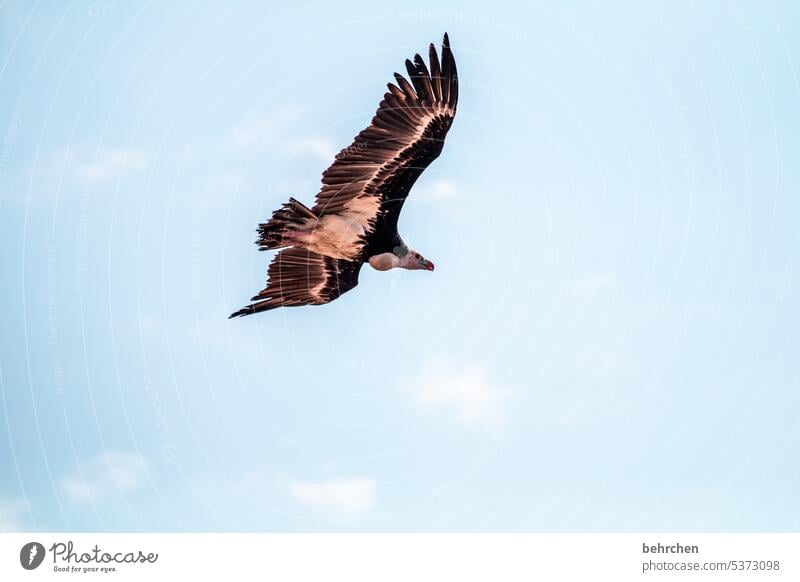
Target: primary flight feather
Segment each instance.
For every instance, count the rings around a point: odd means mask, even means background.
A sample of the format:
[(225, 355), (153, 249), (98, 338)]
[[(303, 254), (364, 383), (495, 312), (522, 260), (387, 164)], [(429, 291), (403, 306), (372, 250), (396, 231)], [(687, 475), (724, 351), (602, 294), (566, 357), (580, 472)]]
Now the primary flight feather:
[(286, 306), (315, 305), (329, 303), (357, 285), (359, 272), (365, 262), (380, 271), (396, 268), (434, 270), (434, 264), (406, 245), (397, 230), (398, 218), (410, 190), (422, 172), (441, 153), (445, 138), (455, 116), (458, 97), (458, 77), (449, 39), (445, 33), (439, 58), (433, 43), (429, 48), (429, 68), (419, 54), (405, 62), (409, 80), (395, 72), (396, 84), (390, 84), (369, 126), (358, 134), (352, 144), (337, 154), (333, 163), (323, 174), (321, 188), (311, 209), (293, 198), (273, 213), (269, 221), (259, 225), (257, 244), (260, 250), (281, 249), (269, 265), (267, 287), (251, 299), (253, 303), (233, 313), (230, 318)]

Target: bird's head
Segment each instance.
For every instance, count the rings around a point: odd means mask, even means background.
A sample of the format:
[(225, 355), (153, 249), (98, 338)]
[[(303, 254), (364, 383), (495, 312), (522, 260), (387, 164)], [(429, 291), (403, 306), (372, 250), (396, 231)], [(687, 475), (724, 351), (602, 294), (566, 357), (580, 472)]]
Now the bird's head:
[(435, 266), (433, 262), (428, 260), (419, 253), (412, 249), (408, 249), (400, 258), (399, 267), (410, 270), (421, 270), (434, 271)]

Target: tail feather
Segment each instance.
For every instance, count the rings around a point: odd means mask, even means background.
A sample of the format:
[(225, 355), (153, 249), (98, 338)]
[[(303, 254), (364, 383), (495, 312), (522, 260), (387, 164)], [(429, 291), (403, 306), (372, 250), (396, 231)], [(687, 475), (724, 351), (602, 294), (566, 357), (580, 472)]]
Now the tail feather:
[(292, 245), (290, 239), (292, 231), (296, 231), (311, 223), (317, 222), (318, 218), (309, 208), (294, 198), (290, 198), (288, 202), (283, 204), (279, 209), (275, 211), (268, 222), (260, 224), (258, 228), (258, 238), (256, 243), (261, 251), (280, 248)]

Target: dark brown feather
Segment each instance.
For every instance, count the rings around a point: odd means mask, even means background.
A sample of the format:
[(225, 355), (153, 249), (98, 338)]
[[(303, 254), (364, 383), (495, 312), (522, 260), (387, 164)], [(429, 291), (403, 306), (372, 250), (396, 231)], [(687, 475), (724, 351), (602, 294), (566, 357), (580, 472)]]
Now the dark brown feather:
[(432, 42), (429, 47), (429, 59), (431, 66), (430, 74), (435, 100), (440, 101), (442, 100), (441, 84), (441, 70), (438, 55)]

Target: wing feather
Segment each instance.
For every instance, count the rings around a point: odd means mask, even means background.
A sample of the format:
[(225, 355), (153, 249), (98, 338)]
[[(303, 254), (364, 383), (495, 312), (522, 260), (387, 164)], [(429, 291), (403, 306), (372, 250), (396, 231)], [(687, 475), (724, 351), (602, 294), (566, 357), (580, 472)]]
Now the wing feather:
[(436, 101), (429, 72), (422, 57), (417, 53), (414, 58), (414, 66), (416, 73), (414, 77), (423, 88), (424, 97), (419, 100), (426, 105), (433, 105)]
[(442, 101), (441, 80), (441, 72), (438, 54), (432, 42), (429, 47), (429, 59), (431, 66), (430, 73), (434, 96), (435, 101)]
[(397, 81), (400, 88), (403, 91), (405, 99), (415, 101), (417, 100), (417, 96), (415, 91), (411, 84), (402, 75), (398, 73), (394, 73), (394, 76)]

